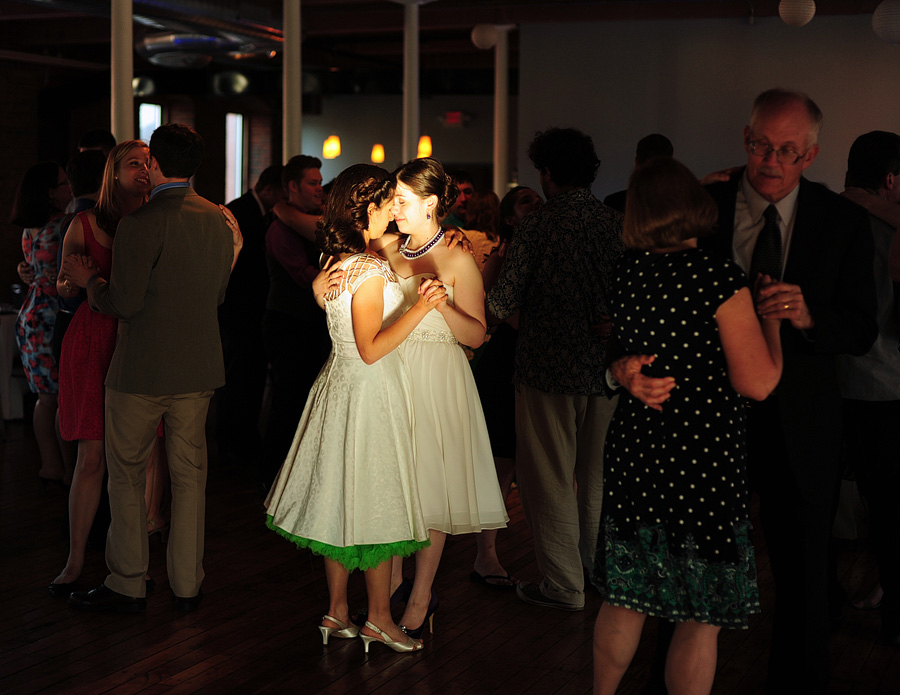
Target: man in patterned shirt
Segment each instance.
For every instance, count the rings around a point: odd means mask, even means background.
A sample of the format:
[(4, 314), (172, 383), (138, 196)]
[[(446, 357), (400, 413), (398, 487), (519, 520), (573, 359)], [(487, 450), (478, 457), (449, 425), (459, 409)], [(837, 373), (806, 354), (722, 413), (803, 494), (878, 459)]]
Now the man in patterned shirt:
[(590, 137), (576, 130), (554, 128), (537, 134), (527, 151), (538, 172), (547, 203), (522, 221), (512, 240), (503, 269), (488, 298), (488, 308), (495, 317), (503, 320), (519, 310), (520, 328), (515, 361), (517, 456), (517, 479), (526, 519), (532, 531), (537, 563), (543, 577), (539, 583), (519, 583), (516, 593), (525, 603), (574, 611), (584, 608), (584, 569), (592, 569), (602, 503), (603, 443), (617, 401), (608, 398), (604, 374), (605, 341), (610, 329), (607, 303), (614, 267), (622, 251), (622, 215), (599, 202), (589, 191), (600, 163)]

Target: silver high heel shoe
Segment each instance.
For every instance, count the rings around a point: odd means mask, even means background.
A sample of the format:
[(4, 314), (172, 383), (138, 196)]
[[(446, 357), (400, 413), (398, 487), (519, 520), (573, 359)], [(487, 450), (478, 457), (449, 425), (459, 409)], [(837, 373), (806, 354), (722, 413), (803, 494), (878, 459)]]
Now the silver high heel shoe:
[(413, 652), (422, 650), (424, 646), (422, 642), (408, 637), (405, 642), (400, 642), (393, 640), (382, 630), (367, 620), (365, 626), (374, 631), (382, 638), (360, 634), (360, 638), (363, 640), (365, 653), (369, 652), (369, 646), (372, 641), (379, 642), (383, 644), (396, 652)]
[(322, 635), (323, 645), (327, 645), (330, 635), (341, 638), (348, 639), (356, 638), (359, 634), (359, 628), (355, 626), (348, 626), (341, 621), (329, 615), (326, 615), (321, 619), (330, 621), (340, 626), (339, 628), (329, 627), (321, 625), (318, 628)]

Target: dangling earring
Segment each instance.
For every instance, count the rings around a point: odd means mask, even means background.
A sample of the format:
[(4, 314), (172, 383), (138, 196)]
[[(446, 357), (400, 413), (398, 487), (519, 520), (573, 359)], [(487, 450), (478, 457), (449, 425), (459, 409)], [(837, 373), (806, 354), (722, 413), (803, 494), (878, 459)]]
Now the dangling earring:
[(431, 219), (431, 215), (432, 214), (428, 213), (426, 215), (427, 220), (430, 220)]

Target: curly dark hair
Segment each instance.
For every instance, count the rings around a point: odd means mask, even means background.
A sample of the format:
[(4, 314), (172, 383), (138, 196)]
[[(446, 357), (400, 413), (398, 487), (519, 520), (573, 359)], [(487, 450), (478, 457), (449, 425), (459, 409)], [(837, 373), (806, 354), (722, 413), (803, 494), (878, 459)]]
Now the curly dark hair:
[(343, 253), (358, 253), (364, 251), (366, 246), (364, 232), (368, 225), (368, 206), (373, 203), (378, 209), (393, 198), (395, 184), (392, 175), (383, 168), (368, 164), (356, 164), (341, 172), (333, 182), (333, 186), (326, 201), (323, 217), (317, 224), (317, 243), (324, 254), (334, 256)]
[(536, 134), (528, 149), (528, 156), (539, 171), (546, 170), (553, 182), (560, 186), (573, 186), (579, 188), (591, 187), (601, 162), (596, 154), (591, 137), (573, 128), (552, 128)]
[(434, 194), (438, 200), (435, 210), (436, 216), (440, 219), (446, 216), (459, 194), (459, 190), (450, 176), (446, 174), (440, 161), (431, 157), (414, 159), (399, 168), (395, 173), (396, 180), (400, 181), (410, 188), (419, 198), (426, 198)]

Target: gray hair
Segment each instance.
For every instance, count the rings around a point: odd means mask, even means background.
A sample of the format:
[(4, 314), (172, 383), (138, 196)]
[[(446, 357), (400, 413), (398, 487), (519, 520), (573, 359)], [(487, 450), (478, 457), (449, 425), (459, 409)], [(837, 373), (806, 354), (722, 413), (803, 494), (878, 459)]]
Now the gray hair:
[(811, 146), (817, 143), (823, 120), (822, 112), (815, 102), (807, 95), (802, 92), (777, 88), (765, 91), (757, 96), (754, 102), (750, 118), (750, 126), (752, 130), (757, 119), (762, 113), (775, 111), (792, 104), (799, 103), (806, 109), (810, 124), (810, 141), (807, 145)]

